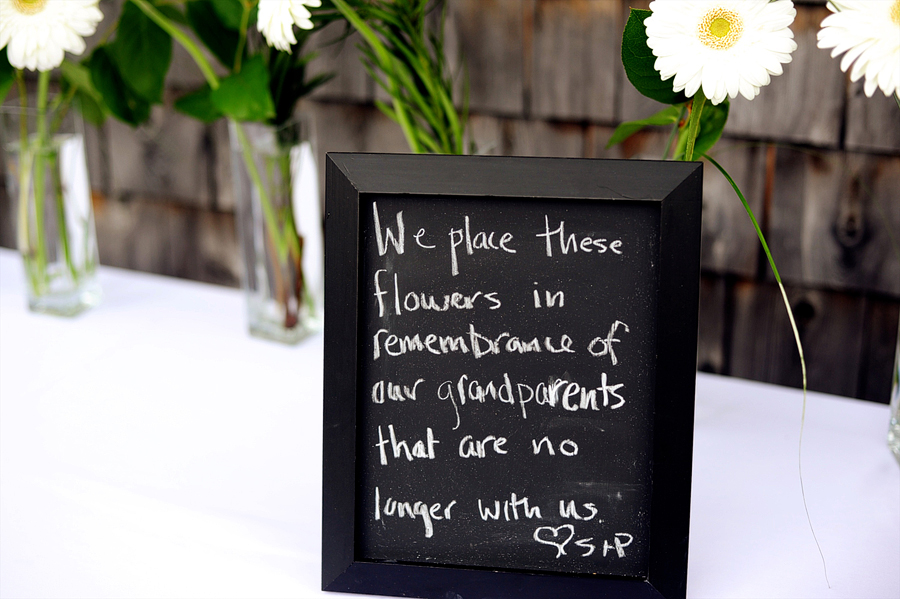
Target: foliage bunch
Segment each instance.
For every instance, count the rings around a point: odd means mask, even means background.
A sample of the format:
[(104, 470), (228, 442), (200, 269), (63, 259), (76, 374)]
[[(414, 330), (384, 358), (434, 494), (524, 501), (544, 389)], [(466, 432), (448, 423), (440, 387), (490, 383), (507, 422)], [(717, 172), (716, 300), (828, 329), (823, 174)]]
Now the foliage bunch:
[(459, 112), (453, 101), (454, 78), (444, 54), (444, 9), (435, 30), (428, 30), (428, 14), (440, 3), (433, 0), (333, 0), (334, 7), (362, 37), (363, 61), (369, 74), (391, 98), (391, 105), (376, 99), (376, 104), (382, 112), (400, 125), (411, 150), (418, 153), (464, 154), (464, 134), (468, 117), (468, 89), (463, 91), (462, 108)]
[[(173, 38), (188, 51), (206, 80), (206, 84), (178, 100), (175, 109), (204, 122), (211, 122), (224, 116), (239, 121), (256, 121), (278, 126), (290, 118), (297, 101), (330, 78), (326, 73), (307, 79), (306, 67), (315, 54), (299, 52), (284, 52), (268, 47), (255, 27), (259, 0), (189, 0), (175, 4), (159, 0), (129, 0), (124, 5), (119, 20), (107, 36), (112, 38), (96, 48), (82, 66), (90, 73), (89, 82), (115, 117), (136, 127), (149, 119), (151, 106), (162, 102), (166, 75), (171, 63)], [(302, 49), (312, 31), (300, 29), (297, 36), (297, 49)], [(326, 24), (330, 19), (326, 16), (316, 21), (317, 27)], [(206, 56), (213, 56), (220, 68), (215, 68)], [(206, 49), (202, 51), (193, 39), (199, 40)], [(84, 73), (78, 75), (78, 81), (84, 83)], [(221, 77), (216, 73), (223, 71), (227, 74)]]

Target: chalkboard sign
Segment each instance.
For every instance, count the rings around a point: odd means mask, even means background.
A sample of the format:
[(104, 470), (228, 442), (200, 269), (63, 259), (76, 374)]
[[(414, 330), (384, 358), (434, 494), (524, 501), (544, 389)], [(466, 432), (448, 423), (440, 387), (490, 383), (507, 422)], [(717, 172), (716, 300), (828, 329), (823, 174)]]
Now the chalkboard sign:
[(328, 154), (326, 170), (326, 307), (323, 547), (323, 589), (423, 597), (685, 597), (698, 295), (701, 168), (697, 163), (402, 155)]

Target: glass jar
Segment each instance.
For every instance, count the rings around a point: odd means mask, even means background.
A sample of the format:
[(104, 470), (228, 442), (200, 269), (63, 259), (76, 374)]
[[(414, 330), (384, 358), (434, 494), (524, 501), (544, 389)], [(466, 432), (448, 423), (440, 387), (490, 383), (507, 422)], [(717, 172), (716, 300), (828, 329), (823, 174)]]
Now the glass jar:
[(277, 128), (257, 123), (229, 123), (238, 233), (243, 259), (243, 286), (246, 296), (247, 319), (251, 335), (287, 343), (295, 343), (322, 328), (323, 266), (322, 229), (316, 167), (306, 118), (298, 117)]
[(14, 107), (2, 107), (0, 111), (0, 140), (6, 172), (7, 190), (14, 204), (18, 248), (22, 257), (27, 280), (28, 307), (33, 311), (68, 316), (77, 314), (100, 302), (101, 292), (97, 278), (98, 252), (86, 157), (82, 118), (72, 109), (41, 115), (38, 111)]

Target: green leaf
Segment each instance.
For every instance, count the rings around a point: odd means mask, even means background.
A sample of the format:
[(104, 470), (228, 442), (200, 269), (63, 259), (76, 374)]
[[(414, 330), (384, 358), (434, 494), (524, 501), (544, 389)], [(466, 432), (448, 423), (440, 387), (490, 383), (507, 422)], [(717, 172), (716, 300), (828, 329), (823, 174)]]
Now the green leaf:
[(189, 116), (206, 123), (210, 123), (224, 116), (211, 101), (211, 88), (207, 85), (198, 90), (181, 97), (174, 104), (175, 109)]
[(269, 87), (269, 76), (266, 64), (262, 56), (256, 55), (246, 61), (239, 73), (233, 74), (221, 80), (219, 88), (211, 92), (211, 102), (221, 113), (240, 121), (265, 121), (275, 115), (275, 110)]
[[(730, 103), (727, 97), (723, 102), (717, 105), (712, 105), (708, 100), (704, 105), (700, 117), (699, 129), (693, 153), (695, 157), (708, 153), (714, 146), (720, 138), (724, 129), (729, 113)], [(687, 135), (681, 135), (675, 157), (683, 156), (686, 151)]]
[(680, 104), (685, 102), (689, 99), (681, 92), (673, 92), (673, 79), (663, 81), (659, 73), (654, 67), (656, 58), (647, 44), (647, 37), (644, 20), (652, 14), (649, 10), (632, 9), (623, 33), (622, 44), (622, 59), (626, 74), (629, 80), (639, 92), (648, 97), (664, 104)]
[(110, 56), (108, 48), (103, 46), (95, 49), (88, 64), (91, 74), (91, 80), (96, 90), (102, 97), (105, 104), (113, 115), (132, 126), (136, 126), (148, 120), (150, 115), (150, 104), (133, 93), (126, 85), (116, 64)]
[(136, 95), (151, 103), (158, 103), (162, 101), (165, 78), (172, 56), (172, 37), (162, 29), (141, 11), (139, 7), (131, 2), (124, 5), (115, 40), (110, 46), (111, 54), (124, 81)]
[(652, 116), (645, 119), (621, 123), (615, 130), (606, 147), (609, 148), (623, 141), (647, 126), (663, 126), (677, 123), (680, 115), (680, 106), (669, 106)]
[(211, 4), (222, 24), (232, 30), (239, 31), (240, 29), (243, 12), (243, 5), (241, 0), (215, 0)]
[(101, 95), (94, 86), (89, 68), (85, 65), (66, 60), (60, 65), (62, 86), (64, 92), (71, 88), (75, 88), (75, 99), (85, 120), (97, 126), (101, 125), (105, 122), (108, 112)]
[(15, 80), (15, 70), (8, 61), (6, 46), (0, 52), (0, 104), (2, 104), (6, 96), (13, 85)]
[(233, 68), (239, 42), (239, 35), (237, 31), (228, 28), (221, 20), (213, 2), (209, 0), (197, 0), (186, 3), (186, 14), (194, 31), (200, 39), (224, 66), (230, 70)]

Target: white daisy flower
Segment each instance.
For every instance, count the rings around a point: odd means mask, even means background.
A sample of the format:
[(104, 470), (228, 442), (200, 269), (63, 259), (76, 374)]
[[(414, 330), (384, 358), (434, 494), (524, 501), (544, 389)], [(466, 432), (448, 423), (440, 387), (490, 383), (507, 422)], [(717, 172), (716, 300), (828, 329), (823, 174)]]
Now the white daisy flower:
[(728, 96), (735, 98), (739, 93), (748, 99), (756, 98), (762, 86), (769, 84), (772, 75), (782, 75), (782, 65), (791, 62), (791, 54), (797, 47), (790, 28), (796, 14), (791, 0), (654, 0), (650, 5), (652, 13), (645, 21), (649, 47), (657, 58), (654, 65), (664, 81), (674, 77), (673, 86), (675, 92), (682, 91), (689, 97), (693, 97), (701, 87), (705, 96), (714, 104), (719, 104)]
[(900, 89), (900, 0), (841, 0), (829, 2), (828, 7), (836, 13), (825, 17), (818, 33), (818, 48), (833, 48), (831, 56), (835, 57), (846, 52), (840, 66), (845, 73), (850, 69), (850, 80), (856, 82), (865, 74), (865, 93), (870, 98), (878, 87), (889, 97)]
[(100, 0), (0, 0), (0, 49), (6, 46), (8, 59), (13, 68), (46, 71), (59, 66), (63, 61), (65, 51), (78, 55), (85, 51), (84, 37), (92, 35), (104, 16), (97, 5)]
[(297, 42), (293, 32), (293, 24), (302, 29), (312, 29), (311, 13), (306, 7), (321, 7), (321, 0), (260, 0), (258, 9), (257, 28), (263, 35), (270, 46), (282, 51), (290, 52), (291, 46)]

